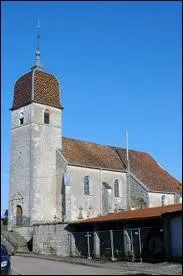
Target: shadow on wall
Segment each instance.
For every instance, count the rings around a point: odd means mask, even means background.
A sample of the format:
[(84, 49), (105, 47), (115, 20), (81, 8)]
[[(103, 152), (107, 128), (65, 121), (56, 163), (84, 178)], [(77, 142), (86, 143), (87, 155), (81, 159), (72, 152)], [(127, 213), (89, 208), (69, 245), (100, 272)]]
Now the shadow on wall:
[(31, 238), (27, 243), (28, 248), (31, 253), (33, 250), (33, 238)]
[[(88, 258), (88, 254), (87, 237), (87, 232), (75, 232), (74, 231), (73, 236), (75, 240), (75, 244), (76, 254), (80, 257)], [(94, 233), (92, 232), (88, 232), (89, 236), (90, 246), (90, 254), (93, 259), (94, 256), (94, 240), (93, 242)]]

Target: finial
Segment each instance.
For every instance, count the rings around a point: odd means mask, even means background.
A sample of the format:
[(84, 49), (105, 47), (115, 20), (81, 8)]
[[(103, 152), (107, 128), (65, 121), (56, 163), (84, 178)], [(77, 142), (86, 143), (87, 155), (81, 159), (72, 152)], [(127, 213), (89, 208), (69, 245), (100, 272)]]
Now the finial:
[(40, 48), (39, 50), (40, 44), (40, 23), (38, 19), (37, 24), (37, 38), (36, 36), (37, 40), (37, 44), (36, 57), (36, 62), (35, 66), (34, 66), (30, 69), (35, 69), (42, 70), (43, 68), (42, 64), (41, 66), (40, 57)]

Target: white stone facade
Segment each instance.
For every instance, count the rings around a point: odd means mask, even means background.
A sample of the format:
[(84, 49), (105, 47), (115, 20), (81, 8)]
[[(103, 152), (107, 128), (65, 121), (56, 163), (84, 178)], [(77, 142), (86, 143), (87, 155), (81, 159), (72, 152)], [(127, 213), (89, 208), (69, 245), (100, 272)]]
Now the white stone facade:
[[(56, 108), (36, 103), (32, 103), (22, 108), (12, 111), (11, 142), (10, 181), (9, 204), (9, 228), (16, 224), (16, 206), (20, 205), (22, 209), (22, 213), (23, 217), (29, 220), (31, 224), (37, 221), (53, 220), (53, 219), (56, 214), (56, 196), (57, 192), (56, 181), (56, 149), (61, 147), (61, 139), (62, 135), (61, 131), (62, 117), (61, 110)], [(50, 111), (50, 124), (44, 124), (44, 112), (46, 108)], [(20, 126), (20, 117), (23, 116), (24, 120), (23, 124)]]
[(173, 193), (154, 192), (149, 192), (149, 207), (155, 207), (162, 206), (163, 204), (162, 199), (163, 201), (163, 198), (161, 197), (165, 196), (164, 199), (164, 206), (165, 205), (174, 204), (175, 202), (175, 194)]
[[(102, 190), (103, 183), (107, 183), (111, 189), (109, 189), (109, 212), (113, 213), (116, 207), (119, 211), (119, 209), (127, 209), (126, 197), (127, 199), (126, 175), (125, 173), (94, 168), (90, 168), (75, 166), (68, 165), (67, 171), (70, 177), (70, 181), (69, 185), (66, 185), (68, 193), (70, 191), (70, 200), (71, 204), (70, 207), (70, 211), (65, 219), (69, 221), (72, 220), (77, 220), (80, 216), (84, 218), (98, 216), (104, 214), (102, 203), (103, 199)], [(89, 176), (91, 181), (91, 192), (88, 196), (84, 194), (84, 177)], [(114, 183), (115, 179), (120, 179), (120, 190), (119, 197), (114, 197)], [(69, 193), (67, 196), (69, 197)]]

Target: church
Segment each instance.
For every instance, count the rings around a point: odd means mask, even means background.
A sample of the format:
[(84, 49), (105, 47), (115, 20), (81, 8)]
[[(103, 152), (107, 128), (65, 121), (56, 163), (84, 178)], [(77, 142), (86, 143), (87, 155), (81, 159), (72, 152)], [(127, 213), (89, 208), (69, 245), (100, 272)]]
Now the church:
[(37, 48), (36, 55), (36, 63), (29, 72), (20, 77), (15, 83), (13, 101), (11, 109), (11, 146), (9, 195), (8, 222), (8, 229), (23, 229), (26, 225), (25, 232), (36, 223), (43, 222), (60, 221), (66, 223), (77, 220), (96, 217), (115, 212), (160, 206), (178, 203), (182, 202), (181, 190), (181, 184), (158, 164), (148, 153), (132, 150), (128, 150), (113, 146), (101, 145), (96, 143), (64, 137), (62, 130), (63, 122), (62, 118), (63, 106), (61, 95), (61, 87), (58, 79), (50, 73), (46, 72), (40, 62), (40, 52)]

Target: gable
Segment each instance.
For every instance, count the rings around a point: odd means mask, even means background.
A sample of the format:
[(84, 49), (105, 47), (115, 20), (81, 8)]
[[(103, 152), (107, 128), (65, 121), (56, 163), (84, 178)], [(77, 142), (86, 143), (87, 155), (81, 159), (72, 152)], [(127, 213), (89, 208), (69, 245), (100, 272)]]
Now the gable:
[(23, 197), (21, 193), (19, 192), (18, 192), (15, 194), (14, 195), (12, 199), (13, 200), (23, 200)]

